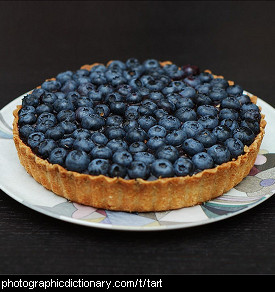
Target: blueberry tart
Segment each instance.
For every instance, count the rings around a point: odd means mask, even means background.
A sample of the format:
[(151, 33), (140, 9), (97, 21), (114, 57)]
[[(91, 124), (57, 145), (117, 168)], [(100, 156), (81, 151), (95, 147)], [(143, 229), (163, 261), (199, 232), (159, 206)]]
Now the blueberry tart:
[(154, 59), (149, 59), (142, 62), (135, 58), (130, 58), (124, 62), (116, 60), (103, 64), (84, 65), (79, 70), (61, 72), (54, 78), (48, 79), (35, 89), (23, 97), (22, 102), (14, 111), (13, 131), (15, 144), (20, 161), (28, 173), (39, 183), (56, 194), (74, 202), (99, 208), (122, 211), (137, 212), (162, 211), (197, 205), (217, 197), (228, 191), (243, 180), (249, 173), (254, 163), (264, 135), (265, 121), (261, 109), (256, 104), (257, 97), (249, 94), (239, 85), (220, 76), (215, 75), (209, 70), (201, 71), (197, 66), (189, 65), (179, 66), (169, 61), (161, 62)]

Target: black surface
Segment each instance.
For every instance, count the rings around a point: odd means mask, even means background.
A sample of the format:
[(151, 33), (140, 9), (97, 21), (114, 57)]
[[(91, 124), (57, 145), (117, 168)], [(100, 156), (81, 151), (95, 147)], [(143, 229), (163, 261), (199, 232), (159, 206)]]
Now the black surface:
[[(82, 64), (98, 62), (104, 63), (111, 59), (125, 60), (133, 56), (143, 60), (151, 57), (161, 60), (170, 60), (179, 65), (189, 63), (198, 65), (201, 69), (210, 69), (214, 72), (234, 81), (270, 104), (274, 107), (275, 23), (275, 2), (221, 2), (172, 2), (145, 1), (113, 2), (49, 1), (4, 2), (0, 3), (0, 109), (15, 98), (40, 84), (43, 80), (66, 70), (77, 70)], [(156, 232), (127, 232), (104, 230), (80, 226), (56, 220), (29, 209), (15, 201), (1, 191), (0, 196), (0, 274), (190, 274), (275, 274), (275, 226), (274, 222), (275, 208), (275, 201), (273, 197), (254, 208), (242, 214), (219, 222), (193, 228)]]

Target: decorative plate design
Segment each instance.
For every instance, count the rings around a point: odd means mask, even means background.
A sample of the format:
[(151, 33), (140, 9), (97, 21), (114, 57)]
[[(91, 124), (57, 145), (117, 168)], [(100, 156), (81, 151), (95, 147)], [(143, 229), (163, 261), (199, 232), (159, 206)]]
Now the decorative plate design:
[(259, 204), (272, 196), (275, 192), (275, 146), (274, 141), (275, 129), (269, 125), (275, 124), (275, 109), (260, 99), (258, 99), (258, 105), (261, 106), (267, 122), (266, 133), (262, 143), (261, 149), (257, 157), (255, 164), (250, 173), (240, 184), (222, 196), (198, 206), (163, 212), (133, 213), (110, 211), (86, 206), (71, 202), (47, 190), (33, 179), (25, 170), (19, 161), (13, 140), (12, 131), (12, 127), (13, 117), (12, 113), (25, 94), (24, 94), (4, 107), (0, 112), (0, 188), (11, 197), (26, 206), (41, 213), (64, 221), (97, 228), (110, 229), (140, 231), (151, 231), (184, 228), (206, 224), (228, 218), (246, 211)]

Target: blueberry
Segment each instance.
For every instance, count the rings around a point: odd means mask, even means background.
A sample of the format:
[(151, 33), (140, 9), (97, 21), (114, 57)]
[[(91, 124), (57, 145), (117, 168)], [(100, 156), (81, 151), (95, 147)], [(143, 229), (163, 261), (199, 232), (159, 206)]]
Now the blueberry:
[(78, 85), (76, 81), (74, 80), (67, 80), (63, 85), (60, 90), (65, 93), (66, 93), (76, 90)]
[(94, 143), (98, 145), (106, 145), (108, 143), (108, 139), (104, 134), (99, 132), (96, 132), (92, 134), (91, 138)]
[(56, 77), (56, 80), (60, 82), (62, 84), (64, 84), (67, 80), (71, 80), (73, 73), (72, 71), (67, 71), (59, 73)]
[(194, 87), (194, 88), (201, 84), (202, 81), (201, 80), (198, 76), (189, 76), (185, 78), (184, 77), (184, 82), (188, 85)]
[(142, 142), (147, 139), (147, 135), (145, 131), (143, 129), (139, 128), (134, 128), (136, 129), (131, 129), (126, 133), (126, 137), (125, 138), (128, 143), (138, 142)]
[(177, 176), (181, 176), (192, 175), (194, 168), (192, 161), (188, 158), (183, 156), (183, 157), (178, 158), (175, 162), (173, 166), (174, 168), (175, 173)]
[[(76, 91), (72, 91), (68, 92), (65, 98), (66, 100), (74, 105), (76, 105), (79, 98), (81, 98), (80, 94)], [(77, 106), (76, 107), (77, 109)]]
[(119, 150), (114, 153), (112, 158), (113, 162), (124, 166), (126, 167), (130, 165), (130, 164), (133, 160), (131, 153), (125, 150)]
[(128, 168), (128, 176), (132, 179), (140, 178), (142, 179), (146, 179), (148, 178), (150, 174), (150, 170), (146, 165), (144, 162), (140, 161), (132, 161)]
[(151, 91), (161, 91), (164, 87), (164, 85), (162, 81), (157, 79), (152, 78), (146, 83), (145, 87)]
[(148, 148), (152, 150), (156, 150), (161, 147), (165, 145), (166, 145), (165, 138), (156, 136), (152, 136), (154, 137), (150, 137), (146, 144)]
[(170, 145), (165, 145), (165, 146), (158, 148), (156, 152), (156, 157), (159, 159), (164, 159), (168, 160), (173, 163), (178, 159), (179, 155), (178, 151), (174, 146)]
[(220, 125), (224, 125), (228, 127), (231, 131), (233, 131), (237, 128), (239, 127), (239, 123), (235, 120), (229, 119), (225, 119), (221, 121), (220, 124)]
[(195, 139), (201, 143), (202, 143), (205, 148), (208, 148), (214, 145), (217, 141), (217, 139), (215, 135), (210, 131), (206, 129), (202, 131), (195, 136)]
[(121, 71), (126, 69), (126, 67), (125, 63), (119, 60), (114, 60), (109, 64), (108, 69), (114, 70), (112, 69), (117, 70), (121, 70)]
[(124, 178), (127, 174), (127, 170), (125, 166), (115, 163), (113, 163), (109, 168), (108, 172), (110, 177), (119, 177)]
[(56, 112), (60, 112), (62, 110), (74, 110), (74, 106), (72, 102), (66, 99), (57, 99), (53, 104), (54, 109)]
[(59, 81), (55, 80), (49, 80), (44, 82), (43, 82), (41, 86), (41, 88), (45, 90), (46, 91), (55, 92), (53, 91), (58, 91), (61, 87), (61, 83)]
[(41, 123), (48, 120), (52, 121), (55, 125), (57, 121), (57, 120), (54, 114), (53, 113), (49, 113), (45, 112), (45, 113), (40, 114), (37, 119), (37, 124)]
[(19, 126), (26, 125), (24, 124), (29, 124), (31, 125), (35, 123), (36, 121), (36, 115), (34, 113), (30, 112), (25, 112), (27, 113), (21, 113), (19, 116), (18, 122)]
[(108, 94), (105, 99), (105, 102), (110, 105), (111, 103), (116, 102), (123, 101), (123, 96), (117, 92), (113, 92), (109, 94)]
[(189, 108), (194, 108), (195, 104), (194, 106), (194, 103), (191, 98), (183, 97), (179, 99), (176, 104), (176, 108), (178, 108), (178, 109), (182, 107)]
[(56, 122), (50, 119), (46, 120), (43, 120), (36, 124), (35, 129), (37, 131), (45, 133), (47, 130), (55, 126), (56, 124)]
[(132, 91), (132, 89), (130, 85), (128, 84), (124, 84), (119, 86), (118, 87), (116, 90), (118, 93), (124, 97), (127, 97)]
[(97, 114), (88, 114), (83, 117), (81, 121), (81, 125), (84, 129), (93, 130), (95, 131), (101, 129), (104, 125), (105, 123), (104, 118)]
[(225, 125), (220, 125), (216, 127), (215, 127), (212, 132), (216, 137), (217, 138), (217, 142), (223, 142), (229, 138), (232, 137), (232, 133), (230, 129), (231, 128), (229, 128)]
[(227, 81), (225, 79), (221, 78), (214, 78), (216, 79), (212, 79), (210, 82), (210, 85), (215, 88), (217, 88), (226, 89), (229, 85)]
[(184, 71), (176, 65), (174, 64), (167, 64), (169, 65), (165, 65), (163, 68), (170, 78), (175, 79), (173, 80), (178, 80), (183, 78), (184, 76)]
[(159, 121), (159, 125), (163, 126), (166, 130), (170, 131), (179, 129), (181, 125), (181, 123), (179, 119), (178, 118), (171, 115), (165, 115), (167, 116), (163, 116)]
[[(89, 99), (93, 101), (94, 102), (102, 102), (103, 98), (103, 94), (101, 90), (100, 92), (100, 88), (96, 89), (93, 89), (89, 91), (88, 95)], [(112, 92), (107, 92), (110, 93)]]
[(113, 114), (118, 115), (123, 115), (125, 113), (126, 107), (126, 103), (125, 103), (121, 101), (116, 101), (111, 103), (110, 104), (110, 110)]
[(188, 138), (193, 137), (198, 133), (205, 129), (204, 128), (202, 124), (197, 121), (187, 121), (182, 125), (182, 129), (185, 133)]
[(107, 147), (111, 149), (113, 153), (119, 150), (124, 149), (122, 150), (127, 150), (128, 148), (128, 146), (126, 142), (120, 139), (113, 139), (109, 141), (106, 145)]
[(229, 119), (234, 120), (238, 120), (239, 116), (238, 112), (236, 110), (229, 108), (224, 108), (220, 110), (219, 114), (219, 118), (220, 120)]
[(157, 102), (162, 99), (164, 98), (164, 96), (161, 92), (157, 91), (152, 91), (149, 95), (149, 97), (152, 101)]
[(92, 72), (90, 75), (91, 83), (97, 85), (102, 85), (107, 83), (107, 80), (104, 74), (104, 72)]
[(200, 74), (200, 70), (197, 66), (188, 64), (183, 66), (182, 65), (182, 69), (184, 72), (184, 76), (200, 75), (198, 74)]
[(210, 83), (213, 79), (213, 75), (211, 73), (207, 72), (201, 72), (198, 77), (199, 77), (202, 82), (205, 83)]
[(75, 121), (76, 117), (75, 112), (71, 110), (61, 110), (57, 115), (57, 119), (59, 122), (63, 121), (67, 121), (71, 122)]
[(219, 121), (218, 117), (213, 116), (209, 115), (205, 115), (207, 116), (203, 116), (199, 118), (198, 122), (206, 129), (214, 129), (217, 125), (218, 127)]
[(126, 67), (131, 69), (140, 67), (140, 63), (138, 59), (136, 58), (130, 57), (132, 58), (127, 59), (125, 63)]
[(147, 131), (149, 137), (165, 137), (167, 133), (167, 131), (163, 126), (157, 125), (155, 125), (151, 127), (148, 131), (148, 133)]
[(94, 112), (102, 117), (104, 117), (104, 118), (108, 116), (110, 113), (110, 109), (107, 105), (103, 104), (99, 104), (94, 107)]
[(62, 138), (64, 136), (65, 132), (64, 128), (59, 124), (53, 127), (48, 129), (45, 133), (45, 137), (49, 139), (58, 140)]
[(45, 135), (41, 132), (35, 132), (31, 133), (28, 137), (28, 138), (27, 142), (30, 147), (34, 150), (40, 143), (41, 142), (44, 140), (45, 140)]
[(139, 152), (145, 152), (147, 149), (147, 147), (145, 143), (143, 142), (136, 142), (132, 143), (129, 147), (129, 152), (133, 154)]
[(260, 131), (260, 126), (259, 122), (250, 120), (243, 120), (242, 122), (241, 120), (240, 126), (246, 127), (251, 129), (254, 133), (256, 136)]
[(43, 89), (41, 88), (37, 88), (33, 90), (31, 94), (33, 96), (37, 97), (38, 99), (43, 98), (43, 97), (46, 93), (47, 92)]
[(139, 161), (143, 162), (147, 165), (151, 164), (156, 160), (154, 155), (152, 153), (146, 152), (136, 152), (138, 153), (134, 153), (134, 161)]
[(200, 116), (204, 116), (208, 115), (215, 116), (218, 114), (218, 109), (215, 107), (211, 105), (202, 105), (198, 106), (197, 110), (197, 114)]
[(189, 138), (185, 140), (182, 145), (182, 148), (185, 152), (187, 154), (190, 156), (192, 156), (200, 152), (203, 152), (204, 150), (205, 149), (203, 144), (197, 140), (193, 138)]
[(148, 59), (143, 62), (144, 69), (145, 67), (146, 72), (150, 72), (155, 70), (160, 67), (160, 66), (159, 62), (155, 59)]
[(151, 166), (151, 171), (154, 176), (158, 178), (173, 177), (174, 175), (174, 170), (173, 166), (171, 162), (165, 159), (158, 159), (154, 161)]
[(62, 166), (64, 166), (65, 161), (67, 153), (67, 152), (64, 148), (60, 148), (58, 147), (54, 149), (53, 149), (51, 153), (50, 154), (48, 159), (50, 163), (54, 164), (58, 164)]
[(246, 120), (250, 122), (251, 122), (255, 121), (259, 123), (261, 119), (261, 115), (259, 111), (252, 109), (248, 110), (246, 112), (242, 113), (242, 119)]
[(169, 145), (175, 146), (179, 146), (187, 139), (187, 135), (186, 134), (183, 130), (179, 129), (180, 130), (174, 130), (171, 132), (167, 134), (166, 139), (166, 143)]
[(123, 139), (125, 137), (126, 133), (124, 129), (122, 127), (118, 126), (112, 126), (107, 128), (106, 128), (105, 132), (106, 138), (107, 136), (109, 140), (116, 139)]
[(109, 170), (109, 165), (110, 167), (108, 160), (100, 158), (96, 158), (91, 161), (88, 166), (88, 170), (89, 174), (94, 175), (107, 175)]
[(77, 121), (81, 121), (84, 116), (89, 114), (93, 114), (95, 113), (94, 109), (90, 107), (84, 107), (86, 106), (77, 108), (77, 110), (75, 112), (75, 117)]
[(162, 108), (158, 109), (154, 112), (154, 114), (157, 120), (160, 120), (163, 116), (168, 115), (168, 112)]
[(35, 114), (36, 112), (36, 108), (33, 106), (27, 105), (23, 107), (19, 110), (18, 114), (19, 112), (19, 117), (24, 114), (28, 113), (32, 113)]
[(226, 146), (218, 144), (216, 144), (212, 146), (207, 150), (207, 152), (212, 158), (214, 162), (214, 163), (219, 164), (225, 163), (229, 161), (231, 156), (230, 152)]
[(181, 107), (175, 112), (175, 116), (182, 122), (191, 121), (195, 121), (197, 118), (197, 114), (194, 109), (187, 107)]
[(70, 134), (74, 132), (77, 128), (76, 124), (72, 122), (68, 121), (62, 121), (60, 124), (60, 125), (63, 129), (65, 134)]
[(241, 95), (236, 97), (236, 101), (237, 100), (239, 101), (241, 105), (250, 103), (251, 101), (249, 96), (245, 94), (243, 94)]
[(66, 158), (65, 163), (66, 168), (70, 171), (82, 172), (86, 170), (90, 162), (90, 159), (88, 155), (85, 151), (81, 150), (71, 150), (73, 151), (69, 152)]
[(24, 97), (22, 100), (22, 107), (31, 106), (35, 107), (39, 105), (39, 99), (35, 96), (31, 94), (29, 94), (25, 96)]
[(197, 86), (195, 88), (199, 94), (208, 94), (210, 92), (211, 88), (212, 88), (210, 84), (206, 83), (202, 84), (200, 84)]
[(132, 129), (140, 127), (139, 126), (139, 125), (137, 121), (135, 120), (127, 120), (123, 123), (123, 127), (126, 132), (127, 132)]
[(180, 95), (187, 98), (191, 98), (192, 100), (195, 99), (197, 94), (195, 89), (192, 87), (189, 86), (185, 88), (180, 92), (179, 93)]
[(155, 125), (156, 125), (157, 122), (155, 118), (151, 116), (142, 116), (138, 119), (138, 123), (140, 127), (146, 131), (147, 131)]
[(117, 115), (111, 115), (113, 116), (108, 116), (106, 120), (106, 126), (121, 126), (123, 122), (123, 118), (121, 116)]
[[(161, 110), (163, 110), (167, 112), (167, 113), (171, 113), (172, 112), (176, 109), (176, 105), (175, 104), (171, 102), (166, 99), (163, 99), (159, 100), (157, 104), (158, 108), (157, 110), (156, 108), (156, 111)], [(157, 114), (154, 111), (155, 115)]]
[(91, 137), (91, 134), (89, 130), (81, 128), (76, 129), (72, 134), (72, 136), (74, 139), (83, 138), (87, 138)]
[(230, 151), (232, 159), (233, 158), (237, 158), (238, 156), (243, 154), (244, 150), (244, 145), (241, 140), (240, 140), (236, 138), (228, 138), (224, 143)]
[(212, 105), (212, 101), (210, 97), (208, 95), (202, 94), (199, 93), (196, 98), (196, 103), (198, 106), (203, 105)]
[(87, 83), (83, 83), (78, 86), (77, 91), (81, 96), (88, 96), (89, 92), (94, 89), (95, 89), (95, 85), (91, 84), (93, 83), (88, 82)]
[(209, 93), (209, 96), (213, 102), (220, 102), (224, 99), (227, 98), (227, 94), (226, 90), (225, 90), (222, 88), (218, 87), (214, 87), (214, 89), (213, 87)]
[(242, 94), (243, 92), (243, 88), (239, 85), (235, 84), (237, 85), (234, 85), (228, 86), (226, 90), (229, 95), (237, 96)]
[(242, 141), (244, 145), (250, 146), (249, 145), (253, 142), (255, 138), (255, 134), (254, 133), (251, 129), (246, 127), (240, 126), (240, 127), (234, 130), (233, 133), (233, 137), (238, 139)]
[(183, 90), (185, 87), (186, 89), (186, 85), (183, 81), (175, 80), (177, 81), (173, 81), (169, 84), (177, 90), (174, 92), (179, 92)]
[(221, 101), (221, 105), (220, 103), (221, 108), (228, 108), (233, 109), (238, 111), (241, 107), (241, 104), (239, 100), (234, 97), (229, 97), (231, 96), (227, 97)]
[(98, 158), (107, 159), (111, 159), (112, 155), (112, 150), (106, 146), (102, 145), (97, 145), (99, 146), (96, 146), (91, 150), (90, 154), (92, 159)]
[(41, 104), (37, 106), (36, 109), (36, 114), (39, 115), (45, 112), (53, 112), (53, 106), (50, 104)]
[(35, 130), (34, 126), (30, 125), (26, 124), (28, 125), (23, 125), (23, 126), (19, 128), (19, 131), (20, 137), (27, 138), (30, 134), (34, 132)]
[(214, 162), (211, 156), (205, 152), (201, 152), (196, 154), (192, 157), (192, 161), (195, 167), (199, 170), (201, 170), (213, 168), (214, 164)]
[(103, 84), (99, 86), (98, 89), (97, 89), (100, 94), (100, 99), (97, 92), (92, 90), (89, 94), (89, 97), (95, 101), (101, 101), (103, 97), (105, 97), (112, 93), (114, 90), (114, 88), (109, 84)]
[(59, 140), (59, 147), (61, 147), (67, 150), (69, 150), (73, 148), (73, 145), (75, 141), (75, 139), (71, 137), (65, 137), (67, 138), (63, 138)]
[(255, 104), (251, 102), (249, 103), (243, 104), (241, 107), (241, 115), (247, 111), (250, 110), (254, 110), (259, 112), (259, 107)]
[(88, 153), (95, 147), (95, 145), (92, 141), (91, 138), (86, 138), (82, 137), (84, 138), (76, 138), (73, 144), (73, 149), (78, 150), (84, 151)]
[(56, 142), (52, 139), (45, 139), (40, 143), (38, 147), (37, 152), (43, 159), (45, 159), (49, 156), (52, 151), (52, 150), (58, 146)]

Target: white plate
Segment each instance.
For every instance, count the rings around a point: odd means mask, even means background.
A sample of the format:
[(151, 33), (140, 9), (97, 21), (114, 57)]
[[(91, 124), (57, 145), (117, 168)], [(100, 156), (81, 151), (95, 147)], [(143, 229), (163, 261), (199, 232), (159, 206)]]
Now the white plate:
[(111, 211), (85, 206), (70, 202), (63, 198), (58, 196), (47, 190), (33, 179), (25, 170), (19, 161), (12, 137), (13, 111), (19, 103), (25, 94), (12, 101), (0, 111), (0, 188), (11, 197), (22, 204), (32, 209), (49, 216), (65, 221), (96, 228), (138, 231), (151, 231), (184, 228), (206, 224), (228, 218), (246, 211), (259, 204), (270, 197), (275, 193), (275, 145), (274, 141), (275, 133), (275, 127), (270, 126), (275, 124), (275, 109), (262, 100), (258, 98), (258, 105), (262, 107), (262, 111), (266, 116), (267, 126), (261, 149), (255, 164), (249, 176), (244, 179), (240, 184), (222, 196), (198, 206), (165, 212), (133, 213)]

